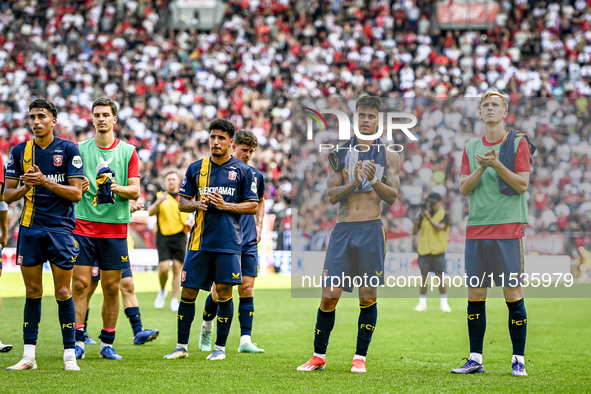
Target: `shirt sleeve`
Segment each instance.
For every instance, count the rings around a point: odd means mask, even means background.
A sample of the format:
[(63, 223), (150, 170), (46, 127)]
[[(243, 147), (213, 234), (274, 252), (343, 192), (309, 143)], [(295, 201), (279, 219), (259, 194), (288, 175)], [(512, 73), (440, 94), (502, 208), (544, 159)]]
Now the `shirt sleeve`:
[(179, 195), (191, 199), (196, 196), (197, 186), (195, 183), (194, 168), (196, 167), (192, 164), (187, 170), (179, 191)]
[(128, 169), (128, 178), (140, 177), (139, 162), (138, 153), (137, 155), (137, 150), (134, 150), (129, 162)]
[(522, 137), (519, 143), (517, 151), (515, 155), (515, 172), (531, 171), (530, 160), (530, 149), (529, 144), (526, 138)]
[(259, 198), (257, 194), (257, 186), (254, 180), (253, 172), (249, 168), (242, 172), (242, 177), (240, 185), (240, 191), (239, 202), (259, 201)]
[(73, 178), (84, 178), (83, 162), (81, 156), (78, 145), (71, 143), (73, 144), (68, 144), (68, 154), (66, 158), (67, 162), (66, 171), (66, 176), (68, 179)]
[(471, 173), (470, 169), (470, 165), (466, 150), (467, 149), (464, 149), (462, 157), (462, 162), (460, 175), (470, 175)]
[(258, 193), (259, 199), (264, 197), (265, 191), (265, 182), (264, 177), (261, 172), (257, 173), (258, 183), (257, 188), (258, 186)]
[(19, 179), (22, 174), (20, 163), (21, 161), (21, 156), (19, 146), (16, 146), (12, 149), (10, 157), (7, 164), (7, 168), (6, 172), (5, 177), (11, 179)]

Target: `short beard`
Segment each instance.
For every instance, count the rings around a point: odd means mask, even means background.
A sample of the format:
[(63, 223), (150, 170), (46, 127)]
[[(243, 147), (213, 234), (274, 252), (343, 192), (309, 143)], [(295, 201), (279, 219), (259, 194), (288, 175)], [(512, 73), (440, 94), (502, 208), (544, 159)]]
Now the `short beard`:
[(221, 153), (216, 153), (212, 152), (212, 156), (215, 157), (221, 157), (225, 155)]

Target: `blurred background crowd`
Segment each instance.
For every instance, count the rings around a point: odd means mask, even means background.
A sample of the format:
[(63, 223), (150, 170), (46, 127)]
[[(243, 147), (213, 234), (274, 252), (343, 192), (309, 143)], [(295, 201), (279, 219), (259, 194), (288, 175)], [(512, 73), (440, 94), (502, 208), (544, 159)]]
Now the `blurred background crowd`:
[[(355, 96), (364, 93), (386, 97), (420, 98), (412, 111), (429, 114), (429, 122), (420, 123), (420, 141), (404, 145), (400, 200), (384, 212), (391, 237), (410, 231), (412, 215), (423, 197), (433, 189), (443, 194), (445, 207), (451, 212), (454, 233), (464, 231), (467, 205), (456, 190), (463, 143), (484, 132), (474, 117), (464, 118), (431, 98), (475, 97), (492, 88), (505, 93), (522, 104), (512, 106), (508, 125), (523, 128), (539, 147), (530, 189), (531, 215), (529, 230), (581, 235), (591, 229), (591, 164), (589, 160), (589, 105), (591, 69), (591, 0), (552, 2), (531, 0), (499, 1), (493, 28), (444, 30), (436, 22), (437, 2), (426, 0), (332, 0), (328, 1), (228, 0), (221, 25), (209, 31), (167, 29), (162, 23), (167, 14), (167, 0), (4, 0), (0, 6), (0, 148), (5, 164), (12, 146), (32, 137), (27, 124), (27, 104), (37, 96), (52, 100), (59, 109), (57, 135), (78, 142), (94, 136), (89, 111), (94, 98), (106, 96), (120, 103), (116, 136), (136, 146), (141, 161), (142, 201), (151, 202), (161, 186), (161, 175), (171, 168), (183, 173), (190, 163), (208, 154), (207, 123), (217, 117), (230, 118), (238, 128), (251, 128), (261, 143), (251, 163), (264, 172), (267, 184), (266, 211), (277, 216), (272, 229), (279, 234), (277, 248), (289, 248), (292, 198), (301, 198), (296, 182), (323, 186), (322, 179), (296, 179), (292, 187), (292, 158), (306, 149), (292, 145), (292, 98), (297, 97)], [(305, 218), (308, 233), (330, 229), (335, 218), (324, 197), (298, 215)], [(528, 105), (523, 98), (542, 100)]]

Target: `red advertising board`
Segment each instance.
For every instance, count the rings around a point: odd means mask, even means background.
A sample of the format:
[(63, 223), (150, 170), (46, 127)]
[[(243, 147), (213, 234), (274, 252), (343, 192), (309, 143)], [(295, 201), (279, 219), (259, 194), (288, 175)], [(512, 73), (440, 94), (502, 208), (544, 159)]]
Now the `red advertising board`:
[(479, 28), (494, 27), (496, 16), (499, 10), (499, 5), (495, 2), (468, 3), (446, 2), (442, 2), (437, 4), (437, 22), (441, 28)]

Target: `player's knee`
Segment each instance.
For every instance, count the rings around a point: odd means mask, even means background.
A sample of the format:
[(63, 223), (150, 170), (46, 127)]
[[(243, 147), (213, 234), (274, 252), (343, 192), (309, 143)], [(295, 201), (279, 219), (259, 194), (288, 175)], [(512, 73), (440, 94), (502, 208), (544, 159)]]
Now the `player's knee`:
[(41, 285), (37, 284), (28, 284), (26, 287), (26, 297), (29, 298), (34, 298), (41, 297), (43, 294), (43, 289)]
[(118, 295), (120, 288), (120, 284), (117, 282), (113, 282), (109, 283), (103, 283), (103, 292), (105, 296), (114, 297), (118, 297)]
[(135, 291), (134, 284), (132, 280), (124, 280), (126, 279), (122, 280), (120, 286), (121, 292), (128, 294), (133, 294)]
[(197, 298), (198, 293), (198, 289), (187, 288), (183, 287), (182, 290), (181, 297), (188, 300), (193, 300)]
[(216, 289), (217, 291), (217, 299), (220, 300), (227, 300), (232, 297), (232, 286), (224, 286), (218, 285)]
[(377, 298), (360, 298), (360, 305), (363, 306), (370, 306), (376, 303), (377, 302)]
[(90, 287), (88, 282), (82, 281), (84, 280), (75, 279), (72, 285), (72, 289), (75, 294), (84, 294), (89, 288)]
[(337, 305), (338, 301), (338, 298), (324, 298), (321, 300), (321, 304), (320, 308), (324, 311), (331, 311), (335, 309)]
[(64, 300), (70, 297), (71, 295), (71, 291), (69, 287), (67, 286), (62, 286), (55, 290), (55, 298), (59, 300)]
[(239, 294), (240, 297), (243, 298), (253, 297), (253, 286), (251, 285), (241, 285), (243, 286), (239, 286), (238, 290)]

